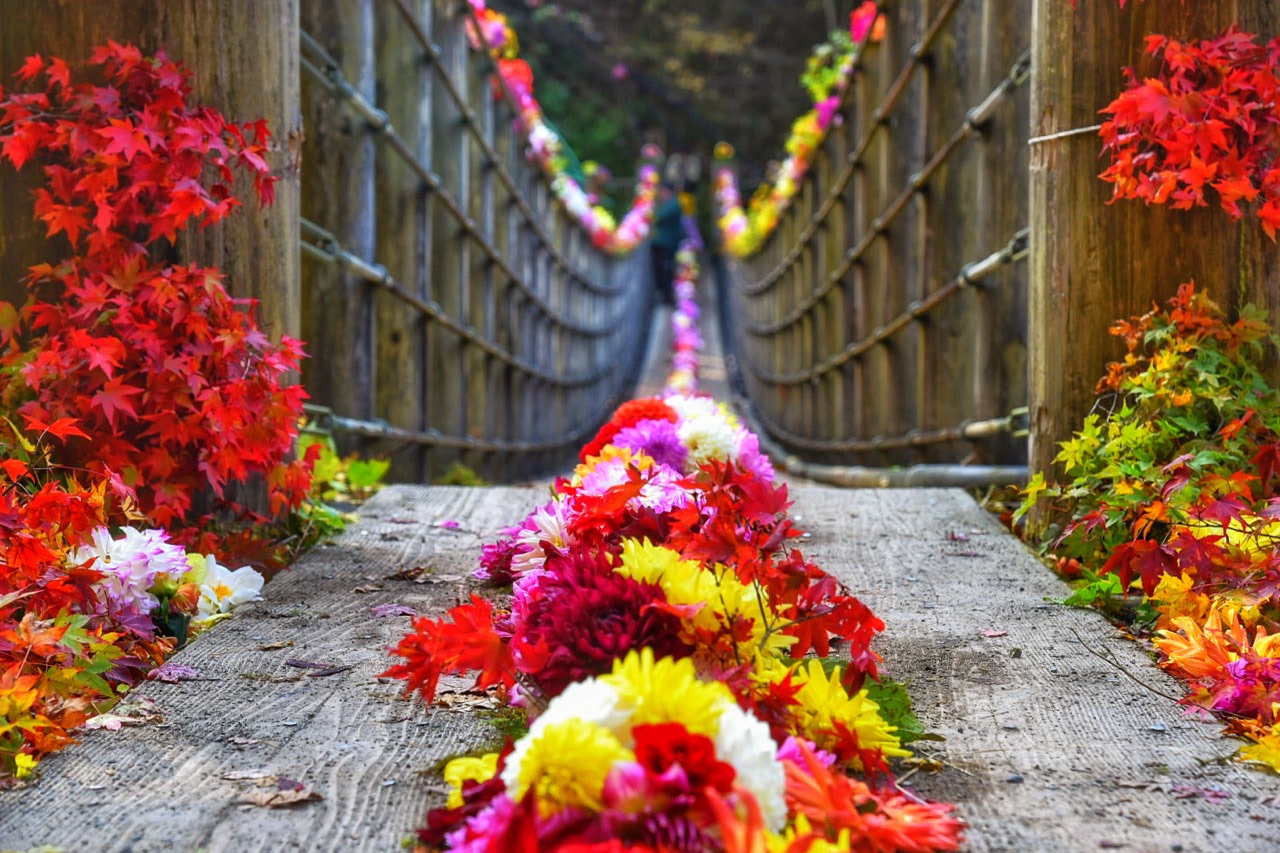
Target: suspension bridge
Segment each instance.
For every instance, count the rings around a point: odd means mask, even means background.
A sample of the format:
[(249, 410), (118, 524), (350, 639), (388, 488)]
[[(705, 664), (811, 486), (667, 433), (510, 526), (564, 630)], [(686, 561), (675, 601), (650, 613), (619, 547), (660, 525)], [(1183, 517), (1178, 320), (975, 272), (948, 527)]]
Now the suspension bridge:
[[(310, 353), (302, 372), (312, 423), (350, 449), (391, 457), (394, 482), (361, 510), (359, 522), (272, 582), (265, 595), (174, 658), (200, 675), (182, 683), (151, 682), (131, 693), (115, 730), (84, 732), (80, 746), (44, 760), (39, 786), (0, 793), (0, 846), (7, 850), (393, 850), (447, 794), (432, 766), (492, 741), (494, 707), (458, 678), (441, 685), (448, 701), (429, 708), (400, 699), (400, 684), (378, 676), (404, 627), (402, 613), (438, 614), (479, 586), (471, 576), (482, 546), (536, 503), (622, 401), (661, 392), (670, 371), (671, 311), (655, 302), (648, 252), (618, 224), (594, 234), (532, 150), (519, 93), (503, 87), (472, 4), (440, 0), (271, 1), (209, 21), (194, 3), (170, 10), (163, 35), (181, 45), (238, 34), (263, 79), (241, 104), (279, 118), (284, 201), (228, 234), (197, 237), (183, 250), (215, 252), (244, 293), (258, 299), (271, 332), (301, 335)], [(1280, 835), (1280, 798), (1273, 782), (1230, 762), (1216, 726), (1186, 715), (1172, 700), (1182, 689), (1099, 615), (1054, 605), (1070, 592), (962, 488), (1022, 484), (1078, 422), (1107, 357), (1094, 326), (1145, 308), (1165, 263), (1158, 246), (1140, 263), (1100, 244), (1148, 229), (1119, 208), (1079, 222), (1080, 187), (1097, 169), (1071, 133), (1094, 119), (1061, 78), (1102, 51), (1072, 23), (1070, 5), (992, 0), (902, 0), (885, 4), (886, 32), (857, 55), (832, 128), (820, 141), (778, 219), (750, 253), (705, 255), (696, 295), (705, 345), (697, 358), (701, 390), (732, 404), (788, 481), (807, 549), (890, 625), (878, 648), (887, 674), (910, 685), (921, 721), (940, 738), (921, 742), (901, 782), (924, 797), (954, 802), (968, 826), (964, 850), (1270, 850)], [(60, 3), (57, 12), (85, 38), (156, 31), (155, 18), (133, 9), (96, 16)], [(1269, 263), (1237, 240), (1241, 262), (1215, 271), (1224, 293), (1252, 296), (1249, 269)], [(262, 780), (303, 780), (305, 795), (283, 808), (261, 808)], [(502, 486), (424, 486), (459, 462)], [(9, 208), (0, 208), (3, 234), (30, 233)], [(35, 238), (10, 240), (9, 258), (24, 258)], [(22, 50), (19, 35), (5, 33), (0, 57)], [(1087, 291), (1085, 268), (1108, 292)], [(1134, 39), (1142, 18), (1113, 40)]]

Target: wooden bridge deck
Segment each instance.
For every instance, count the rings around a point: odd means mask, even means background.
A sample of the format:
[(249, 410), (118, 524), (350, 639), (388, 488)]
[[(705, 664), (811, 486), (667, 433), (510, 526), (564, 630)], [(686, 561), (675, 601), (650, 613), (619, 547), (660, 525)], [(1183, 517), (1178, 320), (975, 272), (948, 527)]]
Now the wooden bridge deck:
[[(0, 795), (0, 850), (22, 850), (45, 844), (68, 851), (393, 851), (442, 793), (431, 765), (495, 737), (483, 714), (465, 704), (429, 711), (397, 697), (398, 686), (376, 679), (407, 618), (374, 616), (373, 607), (395, 602), (422, 612), (437, 611), (468, 591), (479, 546), (545, 496), (544, 488), (397, 487), (388, 488), (364, 509), (361, 522), (269, 585), (265, 602), (249, 605), (178, 655), (176, 661), (196, 669), (203, 680), (145, 685), (135, 698), (154, 702), (157, 721), (85, 734), (84, 743), (44, 761), (38, 785)], [(852, 491), (797, 485), (795, 511), (811, 534), (805, 549), (867, 601), (890, 625), (880, 647), (888, 674), (909, 681), (923, 722), (947, 740), (924, 744), (920, 754), (944, 762), (940, 773), (914, 772), (906, 782), (926, 796), (953, 800), (971, 827), (967, 849), (977, 851), (1269, 851), (1280, 837), (1280, 781), (1223, 761), (1234, 745), (1151, 691), (1177, 694), (1178, 686), (1096, 615), (1044, 603), (1065, 589), (965, 494), (956, 490)], [(299, 781), (322, 799), (267, 809), (242, 800), (271, 794), (275, 776)], [(296, 667), (290, 661), (348, 667), (339, 671)], [(390, 577), (405, 569), (419, 569), (416, 581)]]

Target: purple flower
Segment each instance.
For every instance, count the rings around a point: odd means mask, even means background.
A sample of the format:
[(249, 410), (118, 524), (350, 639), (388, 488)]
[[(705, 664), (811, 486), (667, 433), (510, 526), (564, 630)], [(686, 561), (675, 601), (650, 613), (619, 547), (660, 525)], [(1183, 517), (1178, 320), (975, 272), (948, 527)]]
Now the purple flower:
[(687, 450), (679, 437), (676, 424), (663, 420), (643, 420), (632, 426), (619, 431), (613, 438), (612, 443), (617, 446), (645, 452), (660, 464), (682, 472), (687, 455)]
[(815, 104), (815, 109), (817, 113), (818, 123), (819, 128), (823, 130), (827, 129), (830, 125), (840, 105), (840, 100), (838, 96), (833, 95)]

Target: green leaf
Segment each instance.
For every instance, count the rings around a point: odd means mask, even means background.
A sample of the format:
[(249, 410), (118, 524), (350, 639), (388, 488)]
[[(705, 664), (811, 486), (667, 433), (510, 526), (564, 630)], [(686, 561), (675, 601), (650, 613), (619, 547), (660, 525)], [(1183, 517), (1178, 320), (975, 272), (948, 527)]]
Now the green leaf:
[(890, 725), (897, 729), (896, 733), (902, 745), (919, 740), (943, 740), (941, 736), (927, 732), (914, 714), (906, 687), (902, 683), (886, 680), (879, 682), (868, 682), (866, 688), (868, 695), (879, 707), (881, 717)]
[(366, 460), (354, 459), (349, 462), (347, 470), (347, 484), (354, 489), (367, 489), (372, 488), (380, 484), (390, 467), (390, 461), (383, 459), (372, 459)]

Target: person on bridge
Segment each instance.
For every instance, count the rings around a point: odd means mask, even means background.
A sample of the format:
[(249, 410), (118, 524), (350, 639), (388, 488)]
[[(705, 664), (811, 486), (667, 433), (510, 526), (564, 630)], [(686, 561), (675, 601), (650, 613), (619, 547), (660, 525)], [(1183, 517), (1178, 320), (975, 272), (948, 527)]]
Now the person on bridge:
[(651, 245), (655, 289), (665, 305), (674, 305), (674, 290), (675, 258), (679, 244), (685, 233), (682, 220), (683, 211), (675, 194), (675, 187), (671, 182), (663, 181), (659, 188)]

